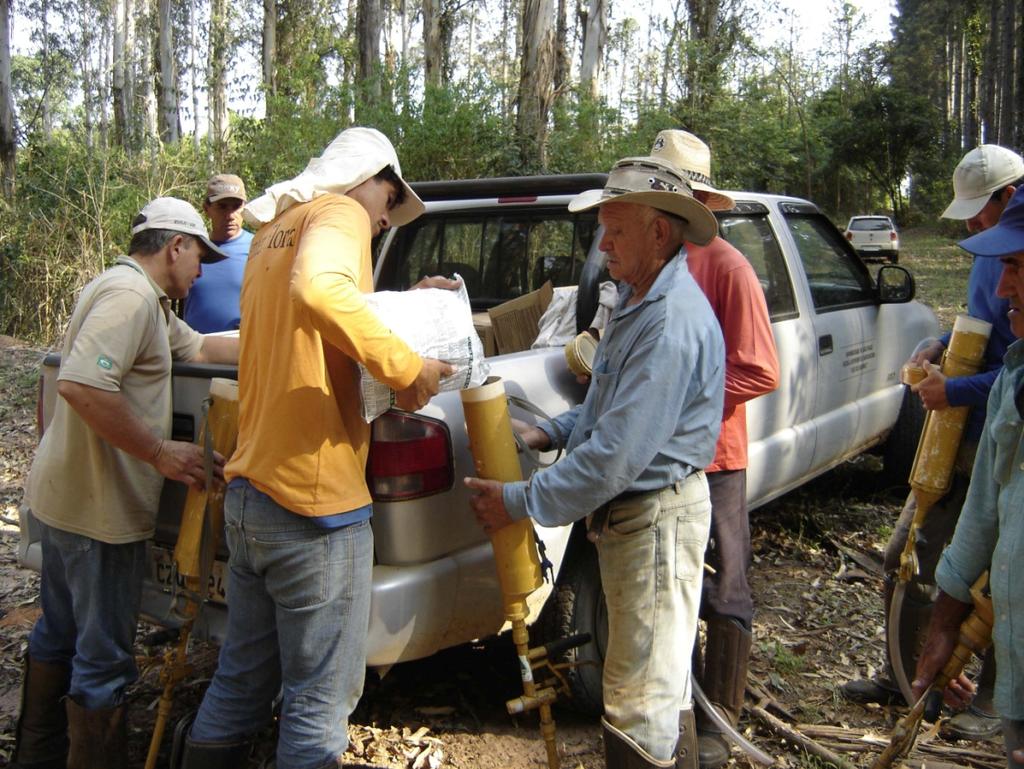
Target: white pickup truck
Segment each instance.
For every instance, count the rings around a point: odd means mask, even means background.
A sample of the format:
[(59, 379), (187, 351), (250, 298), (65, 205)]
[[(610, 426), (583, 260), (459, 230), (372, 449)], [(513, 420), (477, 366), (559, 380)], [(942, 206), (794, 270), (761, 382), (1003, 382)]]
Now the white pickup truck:
[[(914, 281), (903, 267), (883, 266), (875, 280), (836, 228), (813, 204), (796, 198), (731, 191), (737, 207), (718, 214), (721, 234), (750, 259), (765, 291), (781, 365), (781, 387), (749, 405), (750, 463), (747, 486), (750, 507), (756, 507), (804, 483), (846, 459), (889, 440), (891, 464), (911, 461), (917, 435), (898, 372), (918, 340), (938, 333), (933, 312), (913, 301)], [(458, 392), (441, 393), (417, 414), (391, 411), (375, 421), (367, 477), (374, 500), (375, 561), (367, 665), (382, 668), (502, 631), (504, 620), (490, 544), (474, 520), (461, 479), (473, 469)], [(378, 289), (403, 290), (425, 274), (461, 274), (476, 312), (532, 290), (550, 279), (556, 286), (579, 284), (578, 325), (585, 327), (594, 314), (603, 267), (595, 212), (569, 214), (566, 205), (575, 192), (604, 185), (604, 174), (429, 182), (415, 186), (427, 204), (427, 213), (411, 224), (388, 233), (379, 245), (374, 282)], [(545, 585), (530, 597), (531, 624), (551, 638), (588, 631), (594, 640), (569, 654), (580, 660), (601, 660), (606, 633), (595, 553), (577, 525), (537, 531), (552, 567)], [(582, 400), (584, 391), (567, 368), (562, 348), (546, 348), (488, 358), (492, 373), (504, 379), (508, 392), (531, 402), (548, 414), (557, 414)], [(185, 492), (180, 484), (166, 483), (152, 547), (152, 571), (143, 596), (143, 615), (156, 622), (170, 623), (169, 554), (174, 545)], [(178, 364), (174, 368), (174, 438), (194, 440), (211, 377), (237, 377), (234, 367)], [(579, 706), (600, 707), (600, 668), (595, 664), (574, 669), (572, 684)], [(223, 551), (211, 579), (208, 633), (218, 639), (225, 627)], [(46, 425), (53, 410), (58, 355), (48, 355), (43, 366), (40, 395), (40, 425)], [(38, 529), (29, 511), (22, 510), (22, 563), (39, 569)]]

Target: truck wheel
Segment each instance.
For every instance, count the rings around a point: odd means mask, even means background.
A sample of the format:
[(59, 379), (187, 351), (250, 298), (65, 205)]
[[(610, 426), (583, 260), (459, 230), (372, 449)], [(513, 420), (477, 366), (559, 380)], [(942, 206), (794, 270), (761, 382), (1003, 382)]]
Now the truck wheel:
[(607, 613), (601, 583), (596, 548), (581, 535), (571, 543), (554, 590), (547, 603), (537, 624), (543, 644), (581, 633), (589, 633), (592, 641), (564, 653), (552, 661), (575, 663), (566, 673), (573, 696), (567, 704), (574, 709), (587, 714), (598, 715), (603, 712), (602, 685), (602, 669), (608, 634)]
[(882, 473), (882, 482), (884, 486), (905, 488), (909, 487), (909, 479), (926, 414), (919, 398), (905, 386), (903, 400), (897, 420), (883, 446), (882, 453), (883, 466)]

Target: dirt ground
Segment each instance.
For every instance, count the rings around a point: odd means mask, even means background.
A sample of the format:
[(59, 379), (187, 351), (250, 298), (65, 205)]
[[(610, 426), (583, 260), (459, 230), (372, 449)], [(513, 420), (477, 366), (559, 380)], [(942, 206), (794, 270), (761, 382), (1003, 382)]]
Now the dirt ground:
[[(835, 469), (812, 484), (752, 513), (754, 560), (751, 575), (757, 609), (747, 708), (741, 723), (747, 737), (774, 758), (776, 767), (824, 767), (830, 763), (797, 747), (794, 736), (782, 737), (769, 719), (840, 754), (853, 766), (870, 766), (904, 708), (851, 706), (838, 696), (837, 687), (848, 679), (872, 673), (880, 663), (884, 640), (879, 567), (882, 549), (901, 500), (901, 490), (879, 488), (878, 460), (868, 456)], [(395, 666), (382, 680), (372, 672), (350, 728), (351, 749), (346, 758), (354, 766), (418, 769), (533, 769), (547, 764), (535, 716), (508, 717), (503, 702), (518, 693), (518, 674), (510, 642), (501, 638), (445, 651), (427, 660)], [(29, 632), (38, 612), (38, 575), (17, 566), (17, 508), (35, 443), (35, 374), (42, 352), (0, 337), (0, 573), (0, 767), (9, 761), (18, 706), (21, 663)], [(142, 766), (150, 739), (159, 692), (159, 663), (167, 641), (155, 628), (142, 625), (137, 649), (143, 678), (129, 691), (131, 766)], [(907, 766), (1003, 767), (1000, 743), (974, 744), (947, 742), (936, 728), (928, 728)], [(604, 765), (597, 720), (561, 707), (556, 710), (558, 749), (565, 769), (598, 769)], [(200, 644), (193, 655), (194, 673), (179, 687), (171, 723), (197, 704), (216, 664), (216, 648)], [(273, 752), (273, 728), (260, 737), (251, 766), (260, 766)], [(731, 767), (755, 765), (735, 749)], [(165, 736), (158, 766), (167, 766), (170, 738)]]

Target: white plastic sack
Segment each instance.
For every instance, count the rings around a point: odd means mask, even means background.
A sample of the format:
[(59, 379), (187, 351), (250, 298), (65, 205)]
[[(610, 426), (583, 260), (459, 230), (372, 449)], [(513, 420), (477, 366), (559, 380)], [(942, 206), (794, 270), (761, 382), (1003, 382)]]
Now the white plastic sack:
[[(539, 329), (538, 336), (530, 348), (535, 349), (547, 347), (566, 346), (576, 335), (576, 310), (578, 287), (556, 287), (551, 301), (538, 323)], [(590, 326), (602, 330), (609, 319), (617, 298), (617, 287), (612, 281), (605, 281), (599, 285), (599, 305)]]
[[(419, 355), (444, 361), (455, 367), (455, 374), (440, 381), (440, 390), (447, 391), (482, 385), (489, 373), (489, 366), (484, 360), (483, 346), (473, 324), (470, 304), (464, 283), (457, 290), (423, 289), (395, 292), (378, 292), (366, 295), (367, 304), (389, 328)], [(387, 385), (376, 380), (363, 365), (359, 364), (362, 418), (369, 423), (393, 406), (393, 392)]]

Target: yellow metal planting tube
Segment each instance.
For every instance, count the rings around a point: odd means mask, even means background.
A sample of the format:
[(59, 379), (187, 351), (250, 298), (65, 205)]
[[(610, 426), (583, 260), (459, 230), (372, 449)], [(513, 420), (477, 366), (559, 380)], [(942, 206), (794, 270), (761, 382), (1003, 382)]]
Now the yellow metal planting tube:
[[(223, 510), (224, 488), (217, 483), (204, 491), (188, 490), (173, 559), (177, 573), (184, 577), (187, 601), (182, 611), (185, 620), (180, 630), (178, 642), (166, 652), (160, 677), (164, 687), (159, 703), (145, 769), (155, 769), (160, 745), (173, 702), (173, 691), (177, 684), (192, 672), (187, 659), (188, 644), (193, 623), (200, 604), (192, 597), (204, 596), (208, 586), (202, 584), (204, 572), (209, 573), (213, 563), (204, 563), (202, 542), (204, 526), (212, 537), (205, 551), (215, 555), (223, 525)], [(201, 445), (205, 444), (207, 434), (211, 437), (212, 448), (226, 457), (232, 454), (236, 446), (238, 426), (238, 390), (236, 381), (217, 378), (211, 380), (209, 409), (199, 439)], [(208, 515), (208, 527), (203, 522)]]
[[(916, 553), (916, 536), (931, 507), (950, 490), (956, 458), (970, 407), (952, 407), (937, 411), (929, 411), (926, 417), (909, 482), (917, 505), (901, 558), (898, 574), (900, 581), (907, 582), (919, 571)], [(943, 357), (941, 367), (942, 373), (948, 377), (969, 376), (980, 370), (992, 324), (962, 314), (955, 321), (949, 345)]]
[[(510, 621), (523, 684), (524, 696), (508, 702), (509, 713), (539, 709), (541, 732), (545, 742), (549, 769), (558, 769), (559, 763), (551, 705), (555, 698), (554, 689), (538, 687), (533, 677), (526, 620), (528, 615), (527, 596), (542, 585), (542, 576), (532, 523), (525, 518), (495, 532), (491, 537), (506, 618)], [(505, 482), (522, 480), (522, 473), (508, 410), (505, 390), (500, 378), (491, 377), (481, 386), (460, 391), (476, 473), (481, 478)]]

